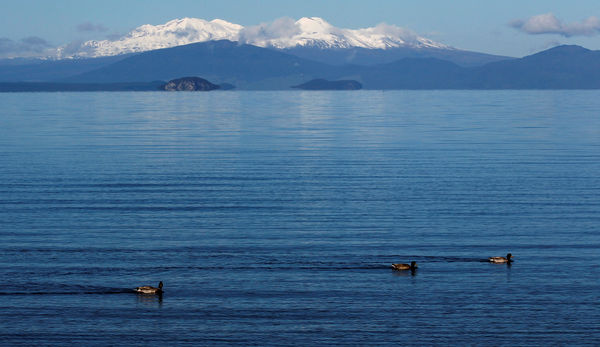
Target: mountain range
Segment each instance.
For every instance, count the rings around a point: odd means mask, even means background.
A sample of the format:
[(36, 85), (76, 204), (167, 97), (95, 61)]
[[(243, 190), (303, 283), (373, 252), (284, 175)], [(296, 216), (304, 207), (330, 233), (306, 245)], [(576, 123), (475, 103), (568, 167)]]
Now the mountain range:
[(280, 18), (272, 23), (246, 27), (219, 19), (208, 21), (196, 18), (176, 19), (160, 25), (142, 25), (120, 38), (113, 40), (87, 41), (78, 46), (66, 45), (58, 49), (57, 56), (61, 58), (110, 56), (128, 53), (135, 53), (207, 41), (227, 40), (265, 48), (284, 49), (296, 47), (314, 47), (322, 49), (344, 49), (351, 48), (386, 49), (404, 47), (417, 48), (454, 49), (448, 46), (420, 36), (408, 30), (393, 25), (381, 24), (374, 27), (359, 29), (347, 29), (335, 27), (320, 17), (304, 17), (296, 21), (290, 18)]
[(142, 52), (202, 42), (224, 40), (278, 50), (304, 58), (335, 65), (351, 64), (368, 65), (391, 62), (406, 57), (433, 57), (448, 60), (464, 66), (475, 66), (494, 61), (503, 60), (507, 57), (460, 50), (418, 35), (409, 30), (383, 23), (373, 27), (354, 29), (337, 28), (320, 17), (303, 17), (296, 21), (290, 18), (281, 18), (271, 23), (246, 27), (219, 19), (209, 21), (196, 18), (176, 19), (160, 25), (142, 25), (117, 40), (87, 41), (78, 46), (66, 45), (58, 49), (57, 58), (81, 58), (100, 57)]
[(0, 61), (0, 82), (40, 82), (88, 84), (117, 83), (123, 84), (165, 81), (185, 76), (198, 76), (218, 84), (225, 83), (234, 85), (239, 89), (288, 89), (314, 79), (341, 80), (354, 80), (362, 84), (364, 89), (581, 89), (600, 88), (600, 53), (576, 46), (560, 46), (519, 59), (459, 50), (416, 35), (398, 27), (383, 24), (375, 27), (357, 30), (336, 28), (320, 18), (312, 17), (298, 20), (284, 19), (268, 24), (247, 28), (221, 20), (206, 21), (198, 19), (186, 18), (157, 26), (145, 25), (134, 30), (120, 39), (109, 41), (87, 41), (77, 52), (65, 59), (23, 60)]

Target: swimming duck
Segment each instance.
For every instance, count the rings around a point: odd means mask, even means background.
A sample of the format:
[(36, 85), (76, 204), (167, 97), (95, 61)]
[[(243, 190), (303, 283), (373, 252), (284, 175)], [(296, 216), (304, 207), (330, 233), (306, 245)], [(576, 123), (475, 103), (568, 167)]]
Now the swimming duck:
[(401, 263), (397, 264), (392, 264), (392, 268), (395, 270), (414, 270), (418, 267), (417, 266), (415, 261), (413, 261), (409, 264), (405, 264)]
[(489, 263), (490, 262), (497, 263), (509, 263), (513, 261), (512, 258), (512, 254), (510, 253), (508, 253), (506, 257), (492, 257), (488, 258)]
[(134, 290), (138, 293), (145, 294), (151, 294), (160, 295), (164, 294), (163, 293), (162, 287), (163, 289), (163, 283), (164, 282), (160, 281), (157, 288), (150, 286), (144, 286), (138, 287)]

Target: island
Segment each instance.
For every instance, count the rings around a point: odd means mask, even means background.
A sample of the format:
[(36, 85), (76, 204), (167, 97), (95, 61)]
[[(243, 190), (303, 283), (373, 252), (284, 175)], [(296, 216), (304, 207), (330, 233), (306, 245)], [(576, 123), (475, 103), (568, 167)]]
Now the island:
[(323, 79), (314, 79), (310, 81), (299, 85), (291, 87), (304, 90), (358, 90), (362, 88), (362, 84), (357, 81), (353, 80), (343, 80), (331, 81)]
[(209, 91), (213, 90), (220, 89), (220, 86), (212, 83), (202, 78), (198, 77), (185, 77), (176, 79), (170, 81), (160, 87), (161, 90), (170, 91)]

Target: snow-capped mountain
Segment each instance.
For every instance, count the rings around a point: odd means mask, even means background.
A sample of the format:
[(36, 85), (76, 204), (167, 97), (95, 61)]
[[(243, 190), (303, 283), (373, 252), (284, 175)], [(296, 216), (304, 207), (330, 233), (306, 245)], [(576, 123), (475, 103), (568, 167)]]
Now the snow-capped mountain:
[[(393, 25), (381, 24), (374, 27), (359, 29), (345, 29), (335, 27), (321, 18), (317, 17), (304, 17), (296, 21), (283, 18), (276, 21), (271, 24), (264, 24), (246, 29), (241, 32), (240, 41), (262, 47), (272, 47), (282, 49), (300, 46), (324, 48), (346, 48), (357, 47), (371, 49), (384, 49), (400, 47), (423, 48), (451, 48), (447, 46), (419, 36), (410, 31)], [(283, 27), (289, 30), (279, 30)]]
[(193, 18), (184, 18), (170, 21), (164, 24), (155, 26), (147, 24), (137, 28), (117, 40), (86, 41), (73, 52), (66, 52), (65, 47), (59, 48), (59, 57), (64, 58), (76, 56), (81, 57), (97, 57), (147, 51), (199, 42), (215, 40), (227, 40), (236, 41), (243, 27), (220, 19), (209, 21)]
[(297, 47), (342, 48), (357, 47), (371, 49), (385, 49), (399, 47), (422, 48), (437, 48), (450, 49), (450, 47), (419, 36), (408, 30), (396, 26), (384, 24), (362, 29), (349, 29), (337, 28), (319, 17), (305, 17), (295, 21), (289, 18), (282, 18), (269, 23), (246, 27), (219, 19), (210, 21), (194, 18), (176, 19), (160, 25), (142, 25), (121, 38), (115, 40), (87, 41), (74, 49), (70, 45), (58, 49), (58, 58), (79, 57), (99, 57), (146, 51), (214, 40), (227, 40), (259, 46), (281, 49)]

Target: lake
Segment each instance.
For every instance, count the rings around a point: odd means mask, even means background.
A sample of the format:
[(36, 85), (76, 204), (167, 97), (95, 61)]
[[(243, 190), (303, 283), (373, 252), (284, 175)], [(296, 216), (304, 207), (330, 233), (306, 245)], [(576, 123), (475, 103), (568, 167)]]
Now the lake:
[[(0, 279), (0, 335), (5, 345), (140, 345), (151, 344), (318, 346), (329, 345), (600, 345), (600, 91), (459, 91), (237, 92), (195, 93), (128, 92), (85, 93), (0, 93)], [(131, 288), (156, 284), (164, 281), (163, 297), (136, 295)], [(504, 256), (510, 251), (516, 260), (510, 266), (485, 262), (488, 256)], [(417, 261), (418, 271), (392, 271), (392, 263)]]

